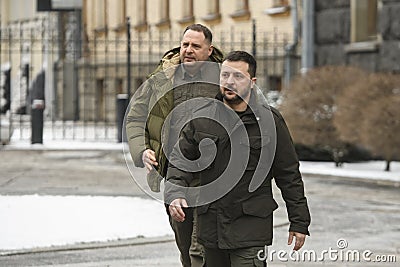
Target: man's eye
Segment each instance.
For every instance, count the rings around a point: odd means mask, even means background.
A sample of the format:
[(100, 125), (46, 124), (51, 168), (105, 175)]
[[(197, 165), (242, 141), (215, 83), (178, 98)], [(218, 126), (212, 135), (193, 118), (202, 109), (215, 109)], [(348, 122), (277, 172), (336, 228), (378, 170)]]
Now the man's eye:
[(236, 78), (234, 79), (243, 79), (244, 77), (244, 75), (240, 73), (235, 73), (234, 77)]

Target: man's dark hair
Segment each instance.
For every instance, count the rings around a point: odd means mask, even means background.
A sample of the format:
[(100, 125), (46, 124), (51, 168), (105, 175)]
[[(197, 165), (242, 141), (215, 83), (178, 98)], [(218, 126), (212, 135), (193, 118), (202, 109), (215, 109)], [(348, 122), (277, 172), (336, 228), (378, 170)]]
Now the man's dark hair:
[(208, 40), (211, 45), (212, 41), (212, 34), (210, 30), (205, 26), (201, 24), (194, 24), (187, 26), (183, 33), (184, 34), (187, 32), (185, 31), (191, 30), (199, 32), (202, 32), (204, 35), (206, 40)]
[(256, 76), (257, 63), (256, 62), (255, 58), (250, 54), (244, 51), (231, 51), (224, 59), (224, 61), (234, 61), (232, 62), (242, 61), (248, 63), (249, 67), (248, 71), (251, 77), (252, 78)]

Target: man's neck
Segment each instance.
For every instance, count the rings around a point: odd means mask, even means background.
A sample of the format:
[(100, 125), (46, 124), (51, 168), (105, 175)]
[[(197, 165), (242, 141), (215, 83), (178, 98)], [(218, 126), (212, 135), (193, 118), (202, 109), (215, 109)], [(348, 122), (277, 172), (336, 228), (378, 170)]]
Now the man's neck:
[(184, 71), (189, 75), (191, 76), (195, 76), (200, 70), (202, 65), (203, 64), (197, 63), (194, 65), (189, 65), (183, 64)]
[(240, 112), (242, 112), (246, 111), (248, 105), (246, 101), (242, 101), (239, 103), (238, 104), (234, 104), (230, 103), (225, 100), (223, 100), (224, 104), (228, 106), (235, 111)]

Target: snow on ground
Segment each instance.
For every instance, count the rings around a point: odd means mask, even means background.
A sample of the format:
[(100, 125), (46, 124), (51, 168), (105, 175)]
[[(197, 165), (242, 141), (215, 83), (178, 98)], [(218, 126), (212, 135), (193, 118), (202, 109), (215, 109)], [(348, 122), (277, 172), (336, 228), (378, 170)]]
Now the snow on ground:
[(74, 196), (51, 196), (25, 195), (23, 196), (0, 196), (0, 250), (14, 250), (72, 244), (83, 242), (106, 241), (128, 238), (141, 237), (153, 237), (169, 235), (173, 234), (169, 224), (164, 205), (156, 200), (151, 200), (134, 197)]
[[(79, 196), (58, 196), (24, 195), (22, 196), (0, 196), (0, 250), (14, 250), (74, 244), (82, 242), (96, 242), (138, 237), (153, 237), (169, 235), (173, 234), (166, 215), (164, 205), (159, 201), (132, 197)], [(386, 180), (400, 182), (400, 162), (393, 162), (391, 166), (392, 172), (384, 172), (385, 162), (381, 161), (372, 161), (372, 162), (344, 164), (342, 168), (336, 168), (332, 162), (301, 162), (301, 170), (303, 174), (318, 174), (340, 176), (355, 178)]]
[[(14, 196), (0, 196), (0, 250), (8, 250), (63, 245), (84, 242), (107, 241), (141, 236), (148, 237), (164, 236), (173, 234), (166, 215), (164, 205), (155, 200), (151, 200), (129, 197), (72, 196), (42, 196), (36, 195)], [(331, 162), (308, 162), (302, 161), (299, 168), (303, 174), (310, 174), (340, 176), (354, 178), (390, 181), (400, 184), (400, 162), (392, 162), (390, 172), (384, 172), (385, 161), (375, 161), (359, 163), (344, 163), (342, 167), (338, 168)], [(127, 154), (127, 144), (108, 142), (91, 142), (69, 141), (62, 140), (58, 141), (45, 139), (43, 144), (31, 145), (29, 141), (11, 140), (11, 144), (2, 149), (65, 150), (124, 150)]]
[(369, 179), (388, 181), (400, 182), (400, 162), (391, 162), (391, 171), (388, 172), (384, 171), (386, 164), (384, 161), (373, 161), (357, 163), (345, 163), (340, 167), (335, 167), (335, 164), (332, 162), (312, 162), (302, 161), (300, 164), (300, 171), (304, 174), (316, 174), (338, 176), (343, 177)]
[(99, 141), (80, 141), (72, 140), (68, 141), (62, 140), (44, 140), (42, 144), (31, 144), (30, 140), (21, 140), (15, 141), (11, 140), (9, 144), (3, 147), (4, 150), (118, 150), (122, 151), (125, 145), (125, 150), (127, 150), (127, 144), (123, 143)]

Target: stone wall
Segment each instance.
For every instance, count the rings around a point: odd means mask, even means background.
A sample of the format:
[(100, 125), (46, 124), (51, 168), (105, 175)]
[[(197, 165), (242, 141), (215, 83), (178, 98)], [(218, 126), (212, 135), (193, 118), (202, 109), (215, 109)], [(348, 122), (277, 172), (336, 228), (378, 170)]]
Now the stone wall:
[(351, 65), (360, 67), (366, 70), (375, 72), (377, 71), (400, 72), (400, 1), (394, 0), (380, 0), (378, 11), (378, 16), (377, 29), (380, 40), (375, 48), (366, 50), (348, 49), (350, 42), (350, 30), (351, 26), (350, 11), (350, 1), (344, 0), (335, 0), (331, 1), (316, 1), (315, 12), (315, 58), (316, 66), (331, 65)]

